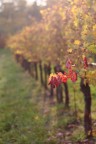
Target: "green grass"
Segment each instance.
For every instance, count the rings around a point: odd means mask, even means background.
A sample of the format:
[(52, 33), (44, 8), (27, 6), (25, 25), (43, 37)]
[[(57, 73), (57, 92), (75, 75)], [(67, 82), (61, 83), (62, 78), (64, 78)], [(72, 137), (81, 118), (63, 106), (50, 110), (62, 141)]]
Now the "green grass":
[[(0, 144), (60, 144), (58, 143), (64, 144), (65, 140), (73, 142), (75, 144), (76, 141), (80, 141), (84, 139), (85, 138), (83, 125), (84, 105), (84, 97), (80, 90), (79, 84), (79, 80), (75, 83), (76, 93), (75, 93), (77, 112), (77, 118), (74, 113), (75, 110), (74, 105), (74, 100), (73, 83), (70, 81), (68, 81), (68, 85), (70, 93), (70, 107), (69, 109), (65, 108), (64, 104), (58, 105), (57, 103), (54, 105), (50, 105), (50, 101), (48, 97), (46, 96), (46, 92), (44, 88), (42, 88), (40, 83), (38, 80), (37, 82), (26, 72), (22, 69), (20, 65), (15, 62), (14, 58), (10, 52), (6, 49), (1, 49), (0, 52)], [(92, 94), (92, 118), (95, 122), (96, 124), (96, 87), (91, 86)], [(58, 136), (58, 132), (64, 135), (62, 137)], [(92, 128), (96, 130), (96, 126)], [(56, 97), (54, 96), (55, 101), (56, 101)], [(76, 121), (77, 119), (78, 123)]]
[[(0, 50), (0, 144), (41, 144), (45, 143), (45, 140), (47, 136), (47, 130), (45, 126), (46, 120), (47, 119), (43, 118), (39, 111), (38, 104), (37, 102), (36, 104), (36, 97), (42, 97), (42, 91), (40, 86), (36, 83), (34, 79), (30, 78), (30, 77), (27, 72), (24, 72), (22, 68), (17, 64), (16, 63), (8, 50)], [(34, 97), (34, 101), (32, 101), (33, 96)]]

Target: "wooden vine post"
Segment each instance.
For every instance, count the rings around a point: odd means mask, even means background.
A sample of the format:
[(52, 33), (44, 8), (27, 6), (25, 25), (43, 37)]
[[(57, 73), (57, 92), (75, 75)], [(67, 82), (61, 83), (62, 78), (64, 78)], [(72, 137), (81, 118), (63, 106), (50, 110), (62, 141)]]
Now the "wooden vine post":
[[(62, 85), (59, 85), (56, 89), (56, 98), (58, 103), (63, 103), (63, 98)], [(55, 73), (61, 72), (61, 67), (58, 63), (54, 68)]]
[(44, 78), (45, 76), (44, 85), (45, 89), (47, 89), (47, 64), (44, 64)]
[(39, 61), (39, 65), (40, 75), (40, 79), (42, 86), (44, 83), (43, 76), (43, 72), (42, 63), (43, 62)]
[(59, 85), (56, 89), (56, 98), (58, 103), (63, 103), (63, 96), (62, 85)]
[(75, 107), (74, 111), (76, 119), (77, 119), (77, 110), (76, 97), (76, 92), (75, 85), (73, 86), (74, 96), (74, 109)]
[(88, 138), (92, 137), (92, 125), (91, 110), (91, 104), (92, 106), (91, 101), (91, 92), (89, 84), (87, 78), (85, 77), (87, 76), (83, 77), (82, 76), (80, 84), (81, 90), (84, 95), (85, 108), (84, 111), (84, 126), (86, 137)]
[(35, 79), (38, 80), (38, 72), (37, 65), (37, 61), (35, 61), (34, 64), (35, 75)]
[(65, 94), (65, 106), (68, 107), (69, 107), (69, 95), (68, 84), (66, 83), (64, 83), (64, 86), (65, 90), (64, 88)]

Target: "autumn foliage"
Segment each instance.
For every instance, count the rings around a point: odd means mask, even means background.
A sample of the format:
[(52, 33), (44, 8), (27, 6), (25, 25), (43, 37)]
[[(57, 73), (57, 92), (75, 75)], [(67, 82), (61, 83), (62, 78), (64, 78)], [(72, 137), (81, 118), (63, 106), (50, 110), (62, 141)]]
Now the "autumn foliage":
[(49, 8), (41, 10), (42, 20), (39, 22), (34, 21), (33, 25), (29, 27), (24, 28), (22, 31), (15, 35), (9, 38), (8, 43), (7, 43), (10, 48), (13, 52), (15, 54), (19, 53), (20, 54), (29, 61), (39, 61), (50, 62), (54, 65), (58, 63), (63, 66), (64, 69), (69, 68), (71, 64), (74, 65), (75, 73), (77, 69), (80, 74), (86, 70), (87, 74), (86, 75), (90, 83), (95, 84), (96, 82), (95, 78), (94, 77), (96, 73), (95, 69), (93, 68), (91, 64), (94, 63), (94, 54), (96, 54), (96, 5), (95, 0), (92, 1), (90, 0), (89, 1), (85, 0), (81, 1), (77, 0), (72, 1), (70, 0), (60, 0)]
[[(92, 1), (82, 0), (84, 1), (74, 0), (75, 1), (67, 0), (60, 0), (55, 4), (51, 7), (48, 8), (41, 11), (42, 16), (42, 20), (39, 22), (35, 22), (35, 20), (32, 26), (24, 28), (21, 32), (11, 37), (8, 41), (8, 45), (14, 53), (22, 53), (22, 55), (29, 61), (33, 61), (35, 58), (37, 61), (41, 60), (45, 61), (49, 61), (53, 64), (59, 63), (65, 67), (65, 68), (70, 66), (69, 62), (65, 64), (69, 57), (72, 62), (72, 64), (76, 66), (78, 70), (85, 69), (87, 68), (90, 63), (94, 61), (93, 57), (90, 57), (90, 53), (95, 53), (96, 41), (96, 20), (95, 16), (96, 12), (95, 8), (96, 4), (94, 0)], [(88, 68), (88, 72), (90, 73), (90, 71)]]

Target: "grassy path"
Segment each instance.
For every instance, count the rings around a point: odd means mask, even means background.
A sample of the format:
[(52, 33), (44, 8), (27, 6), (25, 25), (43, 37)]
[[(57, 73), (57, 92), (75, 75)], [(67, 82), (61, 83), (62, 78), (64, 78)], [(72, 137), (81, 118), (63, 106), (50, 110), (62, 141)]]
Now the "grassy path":
[(46, 124), (46, 118), (41, 115), (39, 111), (38, 103), (39, 99), (43, 97), (44, 93), (38, 83), (36, 83), (34, 79), (31, 79), (27, 72), (24, 72), (22, 68), (17, 64), (16, 63), (9, 51), (5, 50), (0, 50), (0, 144), (41, 144), (45, 143), (45, 140), (47, 136), (47, 130), (45, 126)]

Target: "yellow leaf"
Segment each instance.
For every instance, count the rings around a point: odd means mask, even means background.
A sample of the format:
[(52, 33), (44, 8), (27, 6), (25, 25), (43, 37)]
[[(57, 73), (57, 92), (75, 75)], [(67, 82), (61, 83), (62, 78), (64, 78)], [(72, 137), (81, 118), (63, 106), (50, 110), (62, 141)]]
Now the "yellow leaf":
[(37, 116), (36, 115), (35, 120), (38, 120), (40, 118)]
[(72, 53), (72, 49), (71, 48), (67, 50), (68, 53)]
[(80, 45), (81, 42), (79, 40), (75, 40), (74, 43), (76, 45)]
[(96, 24), (94, 25), (93, 26), (93, 31), (96, 30)]
[(18, 54), (22, 54), (23, 53), (19, 50), (18, 50), (14, 53)]

